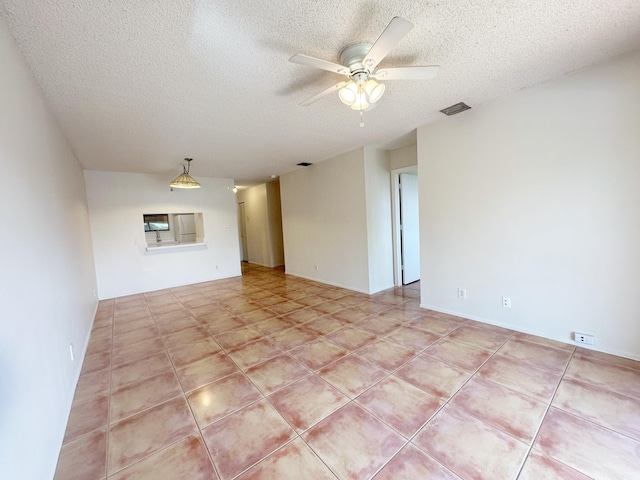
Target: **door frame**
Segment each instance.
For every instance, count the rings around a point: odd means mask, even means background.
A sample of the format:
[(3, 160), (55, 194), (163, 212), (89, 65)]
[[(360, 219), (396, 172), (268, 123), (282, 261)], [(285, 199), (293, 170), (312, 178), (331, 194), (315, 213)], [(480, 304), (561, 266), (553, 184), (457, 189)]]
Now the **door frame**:
[(410, 166), (391, 170), (392, 194), (392, 208), (393, 242), (394, 276), (394, 286), (403, 286), (402, 279), (402, 255), (401, 248), (400, 207), (400, 174), (405, 173), (418, 175), (417, 165)]

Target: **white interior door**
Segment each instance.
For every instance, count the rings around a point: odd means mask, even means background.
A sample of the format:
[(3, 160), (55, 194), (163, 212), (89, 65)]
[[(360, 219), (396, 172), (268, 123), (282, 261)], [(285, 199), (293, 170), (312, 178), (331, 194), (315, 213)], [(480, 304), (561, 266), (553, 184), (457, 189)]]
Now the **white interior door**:
[(418, 195), (418, 179), (417, 175), (403, 173), (399, 175), (400, 179), (400, 220), (401, 230), (400, 234), (401, 246), (402, 272), (402, 284), (405, 285), (416, 281), (420, 279), (420, 253), (419, 230)]

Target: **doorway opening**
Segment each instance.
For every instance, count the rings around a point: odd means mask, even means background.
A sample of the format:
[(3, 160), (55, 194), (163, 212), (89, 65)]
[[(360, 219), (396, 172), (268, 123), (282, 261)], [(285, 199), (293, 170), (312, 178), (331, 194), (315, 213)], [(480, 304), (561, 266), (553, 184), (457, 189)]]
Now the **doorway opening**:
[(240, 258), (243, 264), (248, 263), (270, 268), (284, 267), (284, 251), (280, 191), (280, 182), (276, 179), (267, 183), (239, 189), (236, 194), (238, 222)]
[(419, 225), (418, 182), (417, 166), (412, 166), (391, 171), (394, 187), (393, 204), (394, 230), (394, 281), (396, 286), (408, 285), (420, 281), (420, 248)]

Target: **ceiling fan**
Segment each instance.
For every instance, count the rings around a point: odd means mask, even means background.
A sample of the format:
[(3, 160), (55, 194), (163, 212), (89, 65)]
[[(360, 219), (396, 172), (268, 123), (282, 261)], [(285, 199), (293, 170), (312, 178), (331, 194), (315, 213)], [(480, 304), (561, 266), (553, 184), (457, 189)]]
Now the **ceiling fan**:
[(400, 17), (394, 17), (373, 45), (366, 43), (360, 43), (347, 46), (340, 54), (340, 64), (335, 63), (301, 54), (296, 54), (288, 60), (292, 62), (332, 72), (348, 77), (348, 80), (344, 80), (301, 102), (300, 105), (307, 106), (324, 96), (338, 90), (341, 101), (355, 110), (362, 111), (380, 99), (385, 90), (385, 85), (375, 81), (394, 80), (426, 80), (434, 78), (438, 71), (439, 66), (410, 66), (376, 69), (378, 65), (387, 55), (408, 33), (414, 26), (411, 22)]

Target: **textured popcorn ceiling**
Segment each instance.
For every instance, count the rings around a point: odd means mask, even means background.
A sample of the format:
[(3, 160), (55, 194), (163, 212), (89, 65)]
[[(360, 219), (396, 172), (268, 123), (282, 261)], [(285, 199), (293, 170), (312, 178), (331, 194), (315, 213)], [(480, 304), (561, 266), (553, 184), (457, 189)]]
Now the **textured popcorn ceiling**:
[[(183, 157), (193, 157), (192, 176), (232, 177), (240, 184), (260, 181), (293, 170), (300, 161), (317, 162), (364, 145), (398, 147), (413, 142), (415, 127), (446, 118), (437, 111), (460, 101), (476, 107), (501, 96), (640, 47), (640, 0), (449, 0), (425, 1), (382, 0), (378, 1), (310, 0), (203, 0), (183, 1), (121, 0), (0, 0), (0, 10), (84, 168), (90, 169), (178, 175)], [(342, 104), (334, 93), (307, 107), (298, 106), (301, 101), (336, 83), (343, 77), (287, 62), (290, 55), (301, 53), (337, 62), (340, 50), (351, 42), (374, 42), (393, 16), (403, 16), (416, 26), (380, 66), (440, 64), (441, 70), (437, 78), (429, 81), (388, 81), (385, 95), (373, 110), (365, 113), (365, 128), (359, 128), (358, 114)]]

